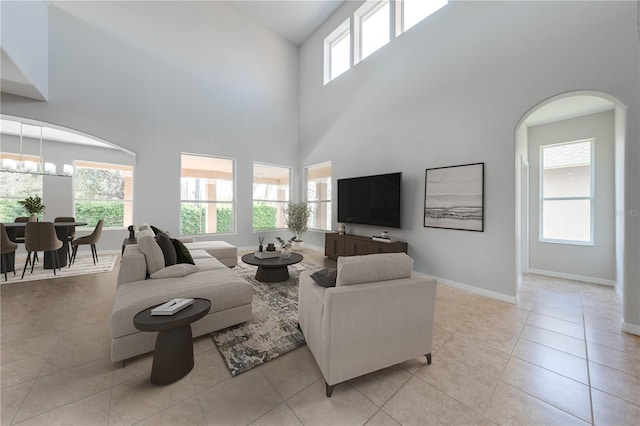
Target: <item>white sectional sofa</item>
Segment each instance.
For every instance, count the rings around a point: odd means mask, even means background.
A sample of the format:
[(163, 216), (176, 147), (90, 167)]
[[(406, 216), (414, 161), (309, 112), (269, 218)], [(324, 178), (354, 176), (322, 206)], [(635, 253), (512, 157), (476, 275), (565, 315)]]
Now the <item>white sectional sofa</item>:
[[(118, 277), (117, 288), (110, 321), (111, 343), (111, 362), (118, 362), (153, 350), (157, 333), (141, 332), (134, 327), (133, 318), (137, 313), (151, 306), (163, 303), (174, 298), (205, 298), (211, 300), (211, 309), (205, 317), (192, 324), (192, 332), (195, 337), (250, 320), (252, 316), (252, 302), (253, 290), (252, 285), (235, 274), (228, 266), (237, 264), (237, 255), (231, 260), (231, 252), (236, 253), (236, 248), (226, 243), (208, 245), (204, 242), (184, 244), (188, 248), (195, 265), (181, 263), (165, 268), (161, 250), (159, 260), (154, 246), (150, 252), (147, 244), (152, 242), (148, 239), (142, 239), (142, 235), (154, 239), (152, 231), (150, 236), (142, 230), (138, 236), (138, 244), (127, 245), (124, 251)], [(220, 255), (224, 263), (210, 254)]]

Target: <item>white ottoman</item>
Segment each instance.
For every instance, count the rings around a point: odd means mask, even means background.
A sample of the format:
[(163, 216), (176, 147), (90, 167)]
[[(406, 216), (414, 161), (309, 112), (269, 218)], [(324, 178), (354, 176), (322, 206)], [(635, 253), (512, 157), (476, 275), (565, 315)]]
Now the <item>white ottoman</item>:
[(223, 241), (200, 241), (198, 242), (190, 242), (183, 244), (188, 248), (190, 252), (197, 250), (204, 250), (212, 256), (228, 267), (235, 267), (237, 264), (237, 247)]

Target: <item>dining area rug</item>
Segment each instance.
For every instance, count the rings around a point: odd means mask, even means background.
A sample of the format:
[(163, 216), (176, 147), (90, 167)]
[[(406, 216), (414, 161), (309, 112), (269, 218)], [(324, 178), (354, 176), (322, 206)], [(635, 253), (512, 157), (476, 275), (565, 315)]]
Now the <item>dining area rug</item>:
[(34, 281), (45, 279), (58, 279), (73, 276), (102, 273), (112, 271), (119, 256), (116, 254), (100, 254), (98, 262), (94, 265), (92, 255), (78, 256), (72, 265), (63, 267), (59, 270), (56, 269), (56, 274), (54, 277), (53, 269), (43, 269), (43, 254), (39, 252), (39, 261), (36, 262), (33, 273), (30, 273), (32, 267), (28, 266), (23, 279), (21, 277), (26, 257), (16, 256), (15, 272), (15, 276), (12, 271), (7, 273), (7, 281), (4, 280), (4, 273), (0, 277), (0, 282), (3, 286), (5, 284)]
[(254, 279), (257, 267), (244, 264), (240, 260), (234, 270), (243, 278), (252, 284), (254, 289), (252, 306), (253, 320), (212, 333), (213, 341), (222, 355), (232, 375), (235, 376), (297, 348), (305, 344), (304, 336), (297, 327), (298, 321), (298, 285), (300, 272), (307, 270), (318, 271), (321, 267), (304, 262), (288, 266), (290, 276), (287, 281), (274, 283), (263, 283)]

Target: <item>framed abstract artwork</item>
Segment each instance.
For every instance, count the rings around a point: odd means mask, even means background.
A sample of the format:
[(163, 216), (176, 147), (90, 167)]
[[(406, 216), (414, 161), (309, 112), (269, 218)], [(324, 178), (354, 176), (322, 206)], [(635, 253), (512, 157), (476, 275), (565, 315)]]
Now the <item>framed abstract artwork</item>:
[(426, 169), (425, 186), (424, 221), (424, 227), (429, 227), (484, 232), (484, 162), (464, 165)]

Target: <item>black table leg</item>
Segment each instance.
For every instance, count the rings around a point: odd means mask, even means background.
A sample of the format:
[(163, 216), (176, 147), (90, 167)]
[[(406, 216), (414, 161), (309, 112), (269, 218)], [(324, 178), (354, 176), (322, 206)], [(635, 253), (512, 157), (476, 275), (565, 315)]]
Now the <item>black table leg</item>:
[[(67, 265), (68, 247), (68, 241), (69, 227), (63, 226), (55, 226), (57, 237), (63, 244), (61, 248), (57, 252), (59, 263), (57, 263), (55, 267), (63, 267)], [(54, 263), (51, 252), (45, 252), (44, 257), (44, 269), (54, 269)]]
[(289, 277), (288, 267), (285, 265), (281, 266), (275, 267), (266, 267), (258, 266), (255, 278), (257, 281), (269, 283), (279, 282), (286, 281)]
[(194, 367), (193, 345), (191, 325), (175, 329), (162, 331), (157, 334), (150, 382), (153, 384), (160, 385), (172, 383), (187, 375)]

